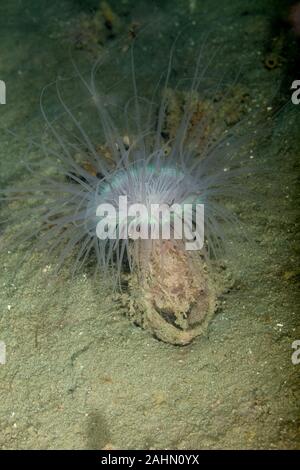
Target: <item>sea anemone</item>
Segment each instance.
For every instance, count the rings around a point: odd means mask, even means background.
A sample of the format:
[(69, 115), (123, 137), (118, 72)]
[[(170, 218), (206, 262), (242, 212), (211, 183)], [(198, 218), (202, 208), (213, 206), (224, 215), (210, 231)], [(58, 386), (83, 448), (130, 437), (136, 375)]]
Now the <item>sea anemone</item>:
[[(223, 203), (229, 195), (236, 194), (238, 190), (234, 183), (235, 178), (247, 170), (236, 159), (236, 148), (231, 146), (232, 140), (236, 138), (237, 132), (229, 133), (227, 128), (217, 129), (215, 121), (222, 102), (230, 92), (225, 80), (208, 76), (209, 65), (214, 61), (214, 55), (203, 65), (203, 49), (196, 59), (192, 77), (182, 81), (186, 87), (172, 86), (172, 76), (175, 40), (167, 65), (147, 98), (141, 98), (138, 91), (134, 61), (134, 45), (129, 54), (132, 94), (122, 105), (112, 92), (103, 92), (97, 85), (97, 78), (107, 58), (104, 54), (94, 65), (88, 80), (73, 63), (81, 89), (76, 95), (81, 97), (84, 89), (88, 94), (88, 112), (84, 114), (80, 102), (75, 106), (68, 105), (62, 90), (69, 87), (71, 80), (59, 80), (45, 88), (41, 96), (41, 109), (46, 125), (46, 132), (40, 143), (32, 139), (31, 144), (44, 152), (44, 158), (37, 163), (27, 162), (26, 167), (39, 182), (33, 185), (5, 190), (6, 199), (34, 199), (38, 226), (27, 238), (36, 238), (35, 247), (44, 249), (48, 246), (50, 252), (57, 255), (57, 267), (61, 266), (69, 256), (72, 260), (74, 274), (89, 259), (93, 258), (98, 270), (111, 272), (116, 286), (121, 288), (124, 280), (123, 271), (130, 272), (127, 282), (130, 291), (128, 312), (133, 321), (148, 329), (162, 340), (177, 344), (185, 344), (204, 331), (217, 305), (217, 298), (223, 287), (210, 266), (209, 259), (218, 257), (224, 246), (224, 223), (238, 224), (237, 218)], [(174, 218), (171, 222), (171, 234), (166, 241), (160, 235), (154, 239), (143, 240), (135, 236), (128, 229), (128, 236), (124, 237), (125, 226), (120, 218), (111, 220), (99, 215), (97, 208), (104, 203), (114, 207), (118, 216), (120, 196), (126, 196), (129, 205), (142, 203), (147, 209), (154, 203), (165, 207), (191, 205), (192, 217), (198, 204), (204, 204), (204, 244), (201, 251), (190, 252), (185, 249), (186, 239), (178, 239), (174, 231)], [(46, 111), (45, 96), (50, 87), (54, 87), (62, 111), (51, 119)], [(100, 238), (96, 228), (103, 217), (108, 232), (112, 229), (114, 236)], [(180, 105), (176, 117), (176, 130), (169, 119), (176, 100), (180, 96)], [(135, 229), (140, 229), (141, 215), (134, 217)], [(202, 90), (209, 86), (210, 101), (203, 97)], [(163, 228), (164, 221), (161, 217), (158, 221), (159, 230)], [(238, 131), (240, 122), (231, 128)], [(223, 99), (218, 98), (222, 90)], [(120, 117), (122, 108), (124, 121)]]

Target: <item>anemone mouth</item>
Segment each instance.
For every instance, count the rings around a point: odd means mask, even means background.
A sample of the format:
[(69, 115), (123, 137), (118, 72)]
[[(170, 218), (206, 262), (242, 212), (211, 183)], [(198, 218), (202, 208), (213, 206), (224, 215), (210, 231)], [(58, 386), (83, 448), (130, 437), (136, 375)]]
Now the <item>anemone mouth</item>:
[(153, 164), (148, 164), (144, 161), (131, 167), (119, 170), (116, 174), (112, 174), (111, 178), (101, 186), (99, 186), (99, 199), (106, 201), (113, 201), (119, 196), (126, 195), (130, 203), (142, 203), (146, 204), (157, 203), (170, 203), (175, 202), (182, 203), (187, 194), (196, 184), (195, 180), (178, 167), (159, 163)]
[[(102, 240), (108, 237), (115, 239), (115, 246), (125, 238), (135, 240), (139, 238), (146, 239), (150, 238), (157, 239), (181, 238), (183, 220), (197, 211), (197, 204), (199, 204), (199, 186), (196, 179), (174, 165), (156, 162), (139, 161), (135, 164), (112, 173), (102, 184), (97, 185), (97, 190), (88, 203), (86, 213), (86, 227), (90, 235), (96, 235)], [(192, 228), (193, 220), (188, 224)], [(185, 221), (185, 232), (187, 225), (187, 219)], [(100, 225), (101, 233), (97, 231)]]

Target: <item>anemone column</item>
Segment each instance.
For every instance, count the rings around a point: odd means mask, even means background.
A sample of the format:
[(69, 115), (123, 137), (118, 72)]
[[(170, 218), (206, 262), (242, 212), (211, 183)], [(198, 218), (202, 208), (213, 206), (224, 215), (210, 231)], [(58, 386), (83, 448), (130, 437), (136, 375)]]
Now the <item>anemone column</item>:
[(186, 251), (182, 240), (138, 240), (133, 248), (138, 259), (136, 266), (130, 277), (129, 286), (130, 290), (129, 313), (131, 320), (149, 331), (158, 338), (168, 343), (182, 345), (189, 344), (195, 337), (204, 333), (212, 316), (216, 309), (218, 285), (208, 272), (205, 261), (198, 253)]

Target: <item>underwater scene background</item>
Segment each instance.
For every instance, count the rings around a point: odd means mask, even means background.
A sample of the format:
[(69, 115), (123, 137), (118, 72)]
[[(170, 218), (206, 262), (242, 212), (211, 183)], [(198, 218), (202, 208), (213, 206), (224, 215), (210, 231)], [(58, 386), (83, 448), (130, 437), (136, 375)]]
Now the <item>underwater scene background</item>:
[[(225, 88), (212, 95), (207, 87), (199, 92), (209, 117), (208, 133), (223, 132), (238, 124), (242, 140), (234, 144), (235, 164), (248, 162), (250, 170), (240, 174), (243, 190), (225, 204), (237, 214), (242, 226), (242, 235), (232, 226), (227, 227), (224, 235), (226, 250), (217, 262), (227, 285), (219, 297), (216, 312), (204, 333), (188, 345), (178, 346), (161, 341), (137, 325), (137, 317), (128, 322), (128, 308), (123, 295), (114, 289), (107, 274), (100, 270), (95, 277), (92, 260), (72, 277), (72, 256), (54, 276), (54, 266), (46, 251), (31, 251), (34, 241), (20, 246), (12, 241), (25, 227), (34, 226), (37, 215), (34, 203), (30, 198), (12, 201), (1, 196), (0, 255), (0, 341), (6, 348), (6, 358), (0, 362), (0, 449), (7, 449), (276, 449), (297, 449), (300, 442), (299, 389), (300, 364), (292, 362), (293, 342), (300, 339), (299, 316), (299, 241), (298, 237), (299, 175), (299, 107), (291, 102), (292, 82), (299, 79), (299, 50), (300, 8), (298, 2), (225, 0), (121, 1), (67, 0), (48, 2), (44, 0), (1, 0), (0, 5), (0, 79), (6, 83), (6, 104), (0, 104), (0, 190), (36, 184), (36, 175), (27, 171), (25, 160), (35, 167), (43, 164), (42, 148), (29, 144), (43, 139), (45, 147), (50, 146), (41, 109), (40, 97), (45, 86), (61, 78), (70, 106), (81, 105), (82, 95), (73, 64), (85, 75), (100, 56), (108, 52), (109, 60), (100, 72), (106, 98), (118, 110), (130, 95), (132, 65), (129, 52), (133, 42), (137, 43), (134, 66), (140, 95), (145, 96), (167, 66), (174, 41), (174, 81), (169, 83), (168, 133), (179, 116), (183, 106), (184, 95), (176, 96), (176, 83), (189, 74), (202, 46), (206, 64), (210, 58), (216, 78), (226, 73)], [(43, 103), (50, 121), (58, 116), (61, 108), (55, 87), (50, 88)], [(87, 112), (83, 116), (84, 128), (94, 137), (98, 123)], [(52, 168), (44, 165), (43, 171), (51, 173)]]

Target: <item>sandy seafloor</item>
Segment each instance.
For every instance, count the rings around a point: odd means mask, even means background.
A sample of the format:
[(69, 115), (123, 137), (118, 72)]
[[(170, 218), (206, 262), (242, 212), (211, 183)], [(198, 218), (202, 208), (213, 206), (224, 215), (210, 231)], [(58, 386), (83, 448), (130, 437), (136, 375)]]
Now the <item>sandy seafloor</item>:
[[(15, 262), (24, 254), (1, 249), (0, 258), (0, 340), (5, 341), (7, 349), (7, 363), (0, 366), (0, 448), (5, 449), (111, 449), (170, 449), (267, 448), (294, 449), (300, 446), (300, 365), (292, 365), (292, 342), (300, 337), (297, 291), (299, 275), (299, 245), (296, 238), (298, 202), (296, 186), (299, 169), (299, 126), (295, 120), (295, 112), (291, 111), (283, 119), (279, 118), (264, 144), (257, 142), (253, 152), (256, 159), (264, 160), (266, 171), (244, 181), (251, 190), (262, 195), (258, 202), (239, 201), (239, 215), (253, 244), (232, 234), (231, 244), (235, 244), (234, 255), (227, 255), (225, 262), (234, 279), (234, 286), (222, 299), (221, 308), (214, 318), (205, 337), (197, 339), (189, 346), (177, 347), (162, 343), (129, 322), (105, 279), (100, 275), (96, 282), (87, 270), (71, 279), (67, 267), (56, 278), (48, 277), (48, 261), (33, 255), (19, 269), (16, 279), (12, 277)], [(1, 128), (14, 129), (20, 138), (16, 140), (1, 129), (0, 161), (1, 165), (1, 185), (15, 184), (25, 176), (19, 161), (25, 149), (29, 122), (31, 129), (38, 129), (41, 119), (38, 109), (41, 89), (69, 65), (65, 34), (71, 22), (89, 2), (65, 0), (57, 2), (11, 0), (0, 4), (0, 76), (7, 84), (7, 104), (0, 108)], [(268, 106), (260, 97), (283, 81), (285, 87), (298, 77), (287, 76), (287, 62), (272, 71), (264, 67), (263, 58), (274, 34), (272, 19), (277, 13), (275, 1), (227, 1), (221, 0), (153, 2), (143, 9), (143, 2), (110, 2), (116, 13), (141, 14), (150, 22), (158, 16), (169, 25), (161, 34), (169, 34), (171, 12), (183, 25), (201, 15), (207, 25), (217, 18), (222, 25), (218, 30), (219, 40), (231, 46), (231, 57), (223, 56), (224, 64), (230, 59), (246, 67), (246, 82), (252, 98), (256, 93), (259, 106)], [(5, 238), (14, 228), (7, 224), (1, 235)]]

